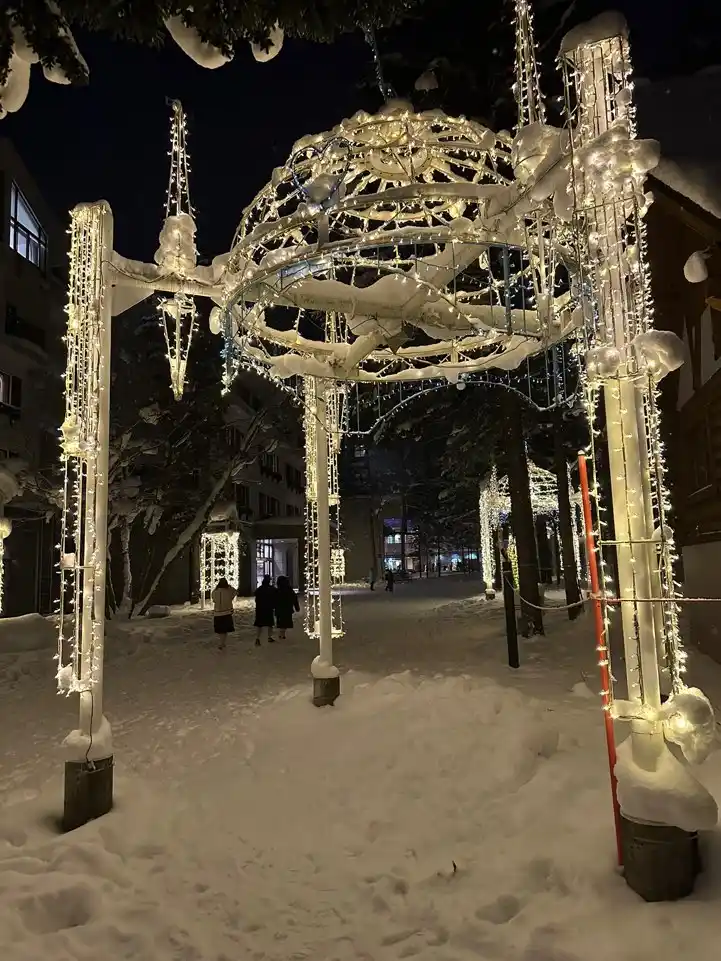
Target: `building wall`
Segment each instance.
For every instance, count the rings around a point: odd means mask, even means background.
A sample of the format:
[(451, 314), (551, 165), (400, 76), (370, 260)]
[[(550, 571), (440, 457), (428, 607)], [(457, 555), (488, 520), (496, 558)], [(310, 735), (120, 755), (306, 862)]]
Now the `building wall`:
[(350, 582), (358, 582), (368, 578), (375, 561), (376, 572), (382, 571), (382, 522), (379, 518), (374, 500), (370, 496), (355, 495), (342, 497), (340, 509), (342, 542), (345, 549), (345, 558), (346, 580)]
[[(686, 363), (662, 383), (663, 424), (667, 445), (667, 463), (674, 514), (672, 521), (681, 550), (684, 593), (688, 596), (721, 598), (721, 312), (709, 306), (708, 298), (721, 296), (721, 222), (662, 184), (651, 182), (655, 199), (648, 216), (649, 250), (657, 327), (675, 332), (685, 342)], [(690, 604), (683, 608), (691, 642), (721, 661), (721, 638), (718, 627), (721, 604)], [(708, 251), (708, 281), (692, 285), (684, 277), (683, 268), (690, 254), (702, 250)]]
[[(0, 138), (0, 460), (15, 455), (26, 461), (33, 471), (47, 470), (58, 464), (57, 430), (63, 418), (63, 395), (61, 375), (64, 369), (65, 286), (67, 245), (65, 233), (57, 218), (50, 211), (22, 161), (8, 140)], [(10, 616), (33, 612), (51, 613), (55, 590), (55, 533), (52, 523), (45, 521), (46, 506), (30, 490), (7, 506), (7, 515), (13, 518), (14, 530), (6, 542), (6, 589), (3, 615)], [(13, 184), (15, 184), (43, 228), (47, 252), (39, 266), (16, 251), (18, 233), (11, 230)]]

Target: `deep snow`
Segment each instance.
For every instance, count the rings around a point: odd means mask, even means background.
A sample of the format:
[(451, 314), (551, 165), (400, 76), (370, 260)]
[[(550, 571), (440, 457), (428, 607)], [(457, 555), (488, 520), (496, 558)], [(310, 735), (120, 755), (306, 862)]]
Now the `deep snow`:
[[(637, 961), (675, 961), (682, 952), (698, 961), (715, 960), (721, 851), (716, 834), (709, 839), (708, 867), (693, 898), (675, 905), (645, 905), (615, 873), (610, 794), (595, 676), (591, 617), (570, 626), (561, 613), (548, 616), (548, 637), (523, 644), (521, 671), (505, 668), (502, 609), (479, 600), (479, 583), (458, 577), (399, 586), (395, 594), (352, 592), (344, 599), (348, 634), (337, 646), (345, 693), (335, 708), (317, 711), (309, 704), (309, 666), (315, 651), (301, 633), (273, 647), (253, 648), (250, 611), (240, 612), (241, 629), (228, 652), (214, 648), (209, 614), (175, 611), (169, 619), (110, 628), (106, 710), (113, 724), (117, 766), (117, 808), (111, 815), (66, 837), (54, 835), (51, 816), (58, 811), (62, 772), (59, 743), (74, 723), (73, 702), (53, 694), (53, 659), (38, 652), (0, 655), (0, 941), (6, 961), (121, 961), (338, 961), (418, 958), (422, 961), (600, 961), (615, 957)], [(692, 656), (691, 667), (718, 706), (721, 674), (711, 662)], [(701, 771), (704, 781), (721, 797), (721, 757), (715, 754)]]

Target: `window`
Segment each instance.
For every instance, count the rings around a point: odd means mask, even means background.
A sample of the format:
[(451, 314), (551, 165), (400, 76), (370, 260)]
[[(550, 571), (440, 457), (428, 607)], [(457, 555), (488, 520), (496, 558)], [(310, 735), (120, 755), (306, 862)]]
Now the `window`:
[(276, 454), (268, 453), (264, 453), (261, 458), (260, 465), (261, 473), (265, 475), (270, 475), (279, 480), (282, 479), (280, 472), (280, 466), (278, 457)]
[(279, 516), (281, 504), (277, 498), (261, 493), (259, 496), (259, 507), (261, 517), (274, 517)]
[(299, 493), (304, 493), (304, 481), (302, 472), (297, 468), (289, 464), (285, 464), (285, 472), (286, 484), (290, 490)]
[(689, 431), (688, 458), (687, 465), (688, 475), (688, 492), (690, 496), (710, 487), (712, 482), (709, 428), (707, 419), (704, 415), (703, 420)]
[(1, 372), (0, 373), (0, 405), (13, 408), (19, 410), (21, 406), (22, 394), (22, 383), (20, 378)]
[(228, 426), (225, 430), (225, 440), (227, 448), (233, 453), (237, 453), (242, 450), (244, 437), (241, 431), (236, 427)]
[(250, 506), (249, 488), (242, 484), (235, 484), (235, 490), (236, 506), (239, 508), (246, 508)]
[(12, 305), (8, 304), (6, 308), (5, 330), (8, 335), (22, 339), (32, 343), (44, 350), (46, 343), (46, 333), (42, 328), (21, 318), (18, 314), (16, 308)]
[(47, 259), (47, 237), (32, 209), (15, 183), (11, 187), (10, 214), (10, 247), (22, 257), (32, 263), (40, 269), (45, 272)]

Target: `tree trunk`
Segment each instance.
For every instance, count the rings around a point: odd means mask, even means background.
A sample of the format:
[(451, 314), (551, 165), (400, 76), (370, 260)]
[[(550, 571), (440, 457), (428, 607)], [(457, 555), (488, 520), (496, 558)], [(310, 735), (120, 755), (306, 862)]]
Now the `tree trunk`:
[(108, 543), (107, 557), (106, 562), (106, 617), (108, 620), (112, 619), (117, 611), (117, 601), (114, 589), (112, 574), (110, 543)]
[(377, 532), (376, 512), (374, 503), (371, 497), (369, 509), (369, 524), (371, 549), (370, 566), (370, 572), (371, 582), (378, 580), (379, 573), (378, 568), (378, 555)]
[(552, 584), (553, 580), (553, 558), (551, 545), (548, 533), (547, 520), (545, 516), (535, 518), (536, 536), (536, 540), (540, 580), (540, 582), (546, 585)]
[(123, 566), (123, 592), (120, 605), (120, 611), (130, 617), (132, 612), (133, 604), (133, 592), (132, 571), (130, 547), (132, 523), (129, 518), (125, 517), (121, 520), (120, 532), (120, 536)]
[(568, 609), (569, 619), (573, 620), (582, 613), (581, 597), (574, 548), (574, 536), (566, 460), (563, 442), (563, 420), (562, 411), (557, 411), (555, 418), (554, 441), (554, 463), (558, 489), (559, 516), (558, 521), (562, 552), (564, 585), (567, 605), (576, 605)]
[(180, 534), (175, 544), (165, 555), (158, 571), (152, 580), (144, 596), (133, 606), (132, 613), (144, 614), (163, 575), (169, 566), (182, 552), (207, 522), (209, 516), (221, 493), (238, 466), (238, 461), (234, 460), (224, 469), (205, 501), (192, 520)]
[(512, 390), (503, 390), (504, 417), (506, 429), (506, 457), (511, 505), (511, 517), (517, 552), (519, 581), (519, 591), (521, 598), (521, 617), (523, 624), (523, 636), (544, 633), (538, 581), (539, 577), (533, 512), (531, 501), (529, 475), (522, 419), (521, 399)]

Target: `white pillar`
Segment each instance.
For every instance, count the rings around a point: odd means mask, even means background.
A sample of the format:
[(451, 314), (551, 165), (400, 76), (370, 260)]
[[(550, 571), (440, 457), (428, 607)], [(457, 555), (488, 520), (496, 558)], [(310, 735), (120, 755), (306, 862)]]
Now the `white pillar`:
[(319, 653), (310, 666), (313, 679), (313, 701), (318, 706), (333, 705), (340, 692), (339, 672), (333, 663), (333, 630), (329, 477), (328, 387), (320, 378), (306, 377), (305, 384), (306, 487), (307, 507), (306, 527), (307, 547), (307, 564), (306, 579), (308, 587), (306, 625), (309, 636), (318, 638)]
[[(592, 283), (598, 306), (596, 341), (605, 410), (622, 624), (629, 700), (644, 706), (647, 719), (632, 722), (632, 747), (636, 763), (653, 772), (665, 743), (657, 717), (661, 706), (656, 623), (652, 605), (633, 600), (653, 597), (649, 545), (654, 531), (649, 526), (646, 508), (651, 498), (645, 423), (644, 397), (649, 385), (634, 380), (631, 365), (631, 343), (645, 321), (638, 313), (638, 302), (625, 260), (627, 242), (624, 230), (630, 198), (627, 191), (605, 195), (584, 209)], [(628, 102), (617, 97), (619, 87), (613, 72), (624, 60), (624, 42), (620, 36), (581, 46), (570, 55), (575, 67), (580, 114), (577, 141), (580, 147), (607, 133), (611, 126), (628, 116)]]
[[(112, 806), (113, 774), (111, 731), (103, 712), (103, 677), (107, 549), (108, 482), (112, 297), (111, 261), (113, 242), (113, 217), (107, 202), (81, 205), (73, 210), (68, 315), (66, 389), (66, 415), (62, 430), (66, 476), (61, 573), (60, 662), (58, 677), (62, 690), (79, 694), (79, 726), (65, 741), (66, 769), (64, 825), (69, 830), (109, 811)], [(74, 553), (66, 555), (68, 537), (75, 541)], [(72, 623), (72, 639), (65, 636), (66, 621)], [(66, 664), (66, 644), (71, 643), (70, 659)], [(71, 602), (71, 613), (65, 616), (65, 601)]]
[(331, 569), (331, 541), (329, 501), (328, 448), (328, 418), (326, 390), (322, 380), (315, 378), (316, 456), (316, 499), (318, 515), (317, 528), (318, 546), (319, 636), (319, 655), (316, 666), (323, 669), (333, 664), (332, 641), (332, 625), (331, 606), (332, 602)]

